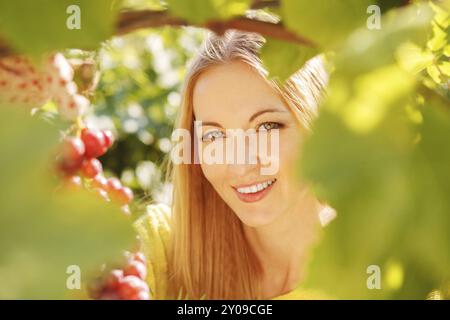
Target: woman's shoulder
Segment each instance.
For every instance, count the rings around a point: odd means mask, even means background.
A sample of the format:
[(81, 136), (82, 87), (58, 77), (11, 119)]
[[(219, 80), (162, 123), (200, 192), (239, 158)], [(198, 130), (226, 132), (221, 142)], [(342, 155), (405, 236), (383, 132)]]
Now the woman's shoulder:
[(139, 236), (141, 245), (141, 249), (147, 260), (147, 279), (153, 299), (164, 299), (167, 293), (168, 279), (167, 273), (171, 226), (170, 227), (171, 213), (170, 207), (164, 204), (148, 205), (144, 214), (134, 222), (134, 226)]
[(134, 226), (138, 233), (140, 237), (141, 242), (145, 242), (148, 240), (159, 240), (163, 242), (164, 246), (168, 244), (171, 227), (171, 212), (170, 207), (164, 204), (154, 204), (146, 207), (145, 213), (134, 222)]
[(170, 229), (171, 211), (170, 207), (165, 204), (153, 204), (147, 206), (145, 212), (136, 220), (135, 225), (137, 226), (144, 225), (151, 226), (153, 230), (158, 230), (161, 228), (166, 230)]

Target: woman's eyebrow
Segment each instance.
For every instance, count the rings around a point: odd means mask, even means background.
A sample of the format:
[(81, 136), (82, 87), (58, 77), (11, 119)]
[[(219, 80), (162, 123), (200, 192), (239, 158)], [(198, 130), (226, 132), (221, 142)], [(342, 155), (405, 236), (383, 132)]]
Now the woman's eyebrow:
[(201, 125), (204, 126), (213, 126), (222, 128), (222, 127), (219, 123), (211, 121), (204, 121), (206, 122), (201, 121)]
[[(282, 110), (274, 108), (271, 108), (267, 109), (261, 110), (252, 115), (249, 119), (249, 122), (251, 122), (257, 118), (258, 117), (265, 113), (288, 113), (288, 111), (286, 110)], [(213, 126), (223, 128), (222, 125), (217, 122), (211, 121), (201, 121), (201, 125), (204, 126)]]
[(287, 110), (283, 110), (272, 108), (268, 109), (266, 109), (259, 111), (254, 114), (249, 118), (249, 122), (251, 122), (261, 115), (265, 113), (285, 113), (289, 112)]

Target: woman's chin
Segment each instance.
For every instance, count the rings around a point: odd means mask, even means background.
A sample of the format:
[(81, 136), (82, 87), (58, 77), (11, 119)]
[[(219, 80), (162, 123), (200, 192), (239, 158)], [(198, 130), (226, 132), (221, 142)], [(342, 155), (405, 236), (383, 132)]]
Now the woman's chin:
[(243, 224), (249, 227), (254, 227), (252, 228), (261, 227), (267, 225), (274, 221), (278, 215), (275, 212), (266, 210), (250, 211), (246, 210), (245, 212), (241, 212), (237, 214), (239, 218)]

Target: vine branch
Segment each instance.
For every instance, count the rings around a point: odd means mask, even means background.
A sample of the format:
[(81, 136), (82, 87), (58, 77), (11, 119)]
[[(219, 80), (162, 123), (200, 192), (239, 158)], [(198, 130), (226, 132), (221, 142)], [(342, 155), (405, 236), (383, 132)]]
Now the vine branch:
[[(185, 26), (192, 26), (206, 28), (219, 34), (223, 34), (227, 29), (235, 29), (250, 32), (255, 32), (264, 36), (312, 47), (316, 46), (312, 40), (308, 39), (286, 29), (282, 23), (274, 23), (252, 19), (244, 17), (238, 17), (225, 21), (210, 21), (204, 24), (197, 25), (189, 23), (182, 19), (170, 15), (167, 10), (142, 10), (138, 11), (127, 11), (121, 12), (116, 23), (115, 35), (123, 35), (140, 29), (149, 28), (155, 28), (167, 26), (172, 26), (176, 27)], [(0, 57), (8, 56), (14, 54), (13, 50), (9, 47), (4, 39), (0, 38)], [(251, 8), (258, 8), (270, 6), (275, 7), (278, 5), (278, 1), (255, 1)]]
[(244, 17), (239, 17), (224, 21), (212, 21), (199, 25), (193, 25), (181, 19), (172, 16), (166, 11), (161, 11), (144, 10), (140, 11), (131, 11), (121, 13), (117, 26), (116, 33), (119, 35), (128, 33), (139, 29), (148, 28), (153, 28), (165, 26), (193, 26), (206, 28), (219, 34), (223, 34), (227, 29), (235, 29), (250, 32), (255, 32), (265, 36), (312, 47), (316, 46), (312, 40), (308, 39), (286, 29), (282, 23), (274, 23), (256, 20)]

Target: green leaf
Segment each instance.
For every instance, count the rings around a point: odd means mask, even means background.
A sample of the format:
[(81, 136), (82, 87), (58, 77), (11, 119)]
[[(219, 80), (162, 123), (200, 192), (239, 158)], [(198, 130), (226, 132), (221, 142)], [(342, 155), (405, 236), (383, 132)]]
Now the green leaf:
[[(412, 260), (418, 256), (423, 257), (422, 261), (416, 263), (421, 265), (424, 273), (421, 278), (433, 279), (433, 286), (437, 285), (439, 281), (449, 281), (450, 259), (450, 217), (450, 170), (448, 165), (450, 161), (450, 151), (448, 147), (450, 140), (450, 103), (432, 93), (426, 98), (423, 108), (423, 124), (419, 130), (421, 141), (413, 151), (409, 176), (411, 183), (411, 210), (415, 216), (406, 238), (415, 240), (405, 243)], [(450, 288), (447, 287), (447, 293)]]
[(389, 298), (390, 290), (368, 290), (366, 284), (367, 275), (366, 270), (371, 265), (378, 265), (383, 269), (383, 265), (388, 257), (398, 258), (393, 251), (392, 255), (386, 255), (386, 251), (393, 250), (392, 244), (398, 235), (392, 231), (405, 220), (405, 213), (398, 210), (405, 201), (404, 189), (407, 182), (402, 174), (403, 157), (394, 144), (388, 144), (389, 133), (381, 136), (381, 130), (367, 135), (358, 135), (353, 132), (335, 115), (324, 112), (316, 124), (313, 136), (304, 148), (303, 174), (315, 183), (315, 189), (322, 199), (326, 199), (337, 211), (337, 218), (326, 227), (319, 247), (314, 249), (312, 260), (307, 269), (307, 278), (303, 286), (320, 290), (335, 298)]
[(443, 62), (438, 66), (441, 71), (445, 76), (450, 77), (450, 62), (446, 61)]
[(357, 75), (394, 62), (397, 57), (397, 51), (403, 45), (407, 43), (412, 43), (424, 48), (430, 29), (430, 25), (433, 15), (431, 9), (426, 5), (419, 5), (402, 9), (392, 10), (382, 17), (382, 30), (373, 31), (362, 28), (354, 32), (343, 45), (342, 49), (336, 54), (336, 69), (346, 73), (348, 76)]
[(413, 43), (408, 42), (400, 46), (397, 51), (397, 60), (404, 69), (409, 71), (414, 74), (417, 74), (428, 67), (433, 64), (435, 56), (428, 50), (423, 50), (418, 46)]
[[(118, 6), (113, 6), (114, 0), (36, 0), (32, 1), (24, 0), (13, 1), (3, 0), (0, 3), (0, 33), (14, 49), (21, 53), (26, 53), (36, 55), (50, 51), (71, 48), (93, 49), (98, 47), (101, 41), (109, 38), (112, 34)], [(67, 21), (71, 15), (66, 12), (70, 5), (77, 5), (80, 10), (80, 29), (68, 29)]]
[(261, 51), (261, 58), (268, 71), (270, 77), (276, 77), (283, 81), (285, 80), (295, 72), (299, 70), (305, 63), (308, 60), (318, 53), (317, 49), (298, 45), (270, 38), (268, 38)]
[(251, 2), (250, 0), (192, 0), (188, 1), (180, 0), (166, 0), (169, 6), (169, 10), (175, 15), (195, 24), (201, 24), (213, 20), (223, 20), (234, 16), (243, 14), (249, 7)]
[(2, 150), (2, 164), (0, 171), (0, 244), (0, 299), (56, 299), (84, 297), (82, 290), (68, 290), (66, 283), (70, 274), (66, 273), (70, 265), (77, 265), (81, 271), (81, 287), (85, 287), (91, 275), (102, 263), (109, 262), (120, 254), (120, 251), (129, 248), (134, 237), (134, 233), (130, 221), (115, 207), (90, 194), (69, 189), (65, 191), (57, 191), (50, 171), (51, 151), (57, 142), (56, 131), (41, 120), (34, 118), (18, 109), (0, 106), (0, 146)]
[(443, 2), (439, 4), (429, 1), (429, 4), (435, 14), (435, 18), (434, 19), (435, 23), (445, 29), (446, 28), (450, 26), (450, 14), (448, 10), (449, 9), (444, 7), (447, 5), (448, 7), (450, 3), (448, 0), (445, 2)]
[(447, 35), (445, 31), (441, 29), (442, 28), (435, 23), (433, 23), (433, 36), (427, 44), (427, 47), (432, 51), (437, 51), (441, 49), (446, 45), (448, 44)]
[(442, 82), (441, 75), (441, 73), (438, 67), (434, 65), (430, 65), (432, 66), (427, 67), (427, 72), (429, 76), (433, 79), (433, 81), (439, 84), (443, 83)]
[(281, 9), (283, 20), (288, 28), (295, 32), (299, 35), (304, 36), (318, 43), (324, 48), (328, 48), (339, 42), (352, 31), (356, 28), (364, 24), (366, 20), (369, 16), (366, 12), (368, 7), (374, 1), (364, 0), (315, 0), (313, 5), (309, 0), (281, 0)]
[[(321, 290), (336, 298), (365, 299), (424, 299), (430, 291), (440, 287), (443, 281), (450, 276), (450, 237), (448, 231), (450, 227), (450, 166), (450, 153), (448, 147), (450, 143), (450, 116), (447, 102), (433, 93), (425, 99), (425, 107), (414, 104), (410, 98), (417, 86), (409, 84), (402, 89), (394, 82), (412, 81), (395, 66), (361, 76), (351, 81), (336, 83), (332, 80), (329, 97), (320, 116), (314, 125), (314, 133), (307, 141), (302, 152), (301, 170), (303, 177), (312, 182), (319, 197), (329, 202), (337, 211), (337, 218), (324, 229), (323, 238), (318, 247), (314, 249), (312, 261), (308, 267), (305, 287)], [(354, 108), (372, 107), (373, 99), (385, 113), (370, 130), (355, 130), (353, 122), (349, 124), (347, 118)], [(379, 266), (381, 273), (381, 290), (369, 289), (367, 282), (371, 275), (369, 266)], [(419, 126), (405, 115), (406, 105), (421, 111), (423, 124)], [(388, 88), (393, 92), (390, 99)], [(349, 109), (348, 104), (356, 105)]]
[(449, 44), (447, 45), (446, 45), (443, 51), (444, 55), (448, 57), (450, 57), (450, 44)]
[(350, 129), (356, 132), (365, 133), (375, 129), (383, 122), (392, 109), (398, 108), (399, 101), (403, 101), (409, 96), (415, 85), (414, 79), (396, 65), (392, 65), (379, 68), (351, 80), (344, 75), (338, 72), (332, 76), (329, 92), (330, 92), (325, 108), (334, 112), (339, 116)]

